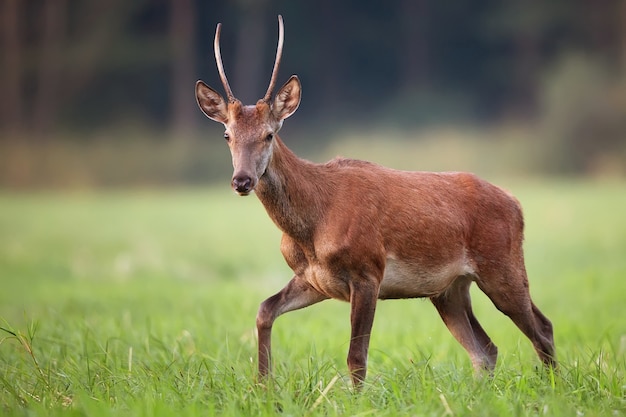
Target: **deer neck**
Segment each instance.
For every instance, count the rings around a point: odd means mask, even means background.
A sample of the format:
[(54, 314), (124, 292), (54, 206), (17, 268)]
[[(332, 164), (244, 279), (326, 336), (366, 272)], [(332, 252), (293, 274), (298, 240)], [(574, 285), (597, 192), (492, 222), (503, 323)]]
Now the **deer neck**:
[(272, 158), (265, 173), (261, 178), (255, 192), (267, 211), (269, 216), (282, 231), (297, 240), (311, 239), (315, 227), (322, 215), (322, 209), (325, 205), (328, 193), (315, 184), (323, 183), (320, 178), (324, 174), (321, 166), (299, 158), (276, 136)]

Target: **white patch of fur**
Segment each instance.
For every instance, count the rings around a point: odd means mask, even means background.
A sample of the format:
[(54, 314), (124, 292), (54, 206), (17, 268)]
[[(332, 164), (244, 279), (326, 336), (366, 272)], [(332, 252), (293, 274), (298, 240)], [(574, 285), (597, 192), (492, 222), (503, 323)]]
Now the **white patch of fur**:
[(470, 265), (462, 258), (436, 268), (426, 269), (420, 265), (397, 259), (395, 256), (391, 255), (387, 259), (383, 280), (380, 287), (379, 298), (405, 298), (428, 297), (437, 295), (443, 293), (457, 277), (475, 273)]

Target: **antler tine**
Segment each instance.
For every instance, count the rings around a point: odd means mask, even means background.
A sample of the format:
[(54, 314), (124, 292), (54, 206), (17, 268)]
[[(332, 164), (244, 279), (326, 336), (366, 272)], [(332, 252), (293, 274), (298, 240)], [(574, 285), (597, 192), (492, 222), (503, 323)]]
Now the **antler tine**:
[(227, 78), (224, 71), (221, 55), (220, 46), (219, 39), (220, 41), (221, 23), (218, 23), (216, 30), (214, 42), (214, 52), (219, 74), (226, 93), (229, 102), (235, 102), (236, 100), (229, 85)]
[(281, 15), (278, 15), (279, 27), (279, 37), (275, 61), (273, 70), (269, 86), (267, 91), (263, 99), (265, 102), (269, 103), (271, 99), (271, 96), (276, 84), (276, 80), (278, 73), (279, 68), (282, 55), (283, 44), (284, 38), (284, 30), (283, 19)]

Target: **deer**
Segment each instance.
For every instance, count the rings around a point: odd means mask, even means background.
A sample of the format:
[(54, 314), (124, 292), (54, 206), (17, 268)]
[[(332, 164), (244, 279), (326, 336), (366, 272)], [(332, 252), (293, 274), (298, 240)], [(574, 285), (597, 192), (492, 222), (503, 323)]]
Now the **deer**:
[(216, 26), (214, 51), (218, 72), (226, 94), (226, 99), (202, 81), (196, 81), (195, 92), (198, 106), (209, 119), (223, 124), (234, 170), (230, 185), (239, 196), (255, 193), (271, 219), (282, 232), (280, 251), (294, 275), (284, 288), (261, 303), (256, 318), (258, 345), (258, 377), (264, 381), (271, 373), (271, 332), (275, 320), (283, 314), (330, 299), (350, 302), (351, 333), (346, 361), (353, 387), (360, 388), (366, 377), (369, 342), (378, 300), (428, 297), (451, 333), (467, 352), (476, 373), (493, 372), (499, 351), (473, 314), (469, 290), (473, 282), (483, 291), (499, 311), (508, 316), (530, 341), (543, 364), (549, 369), (557, 366), (551, 321), (536, 307), (530, 296), (522, 245), (524, 224), (521, 205), (513, 195), (471, 173), (447, 172), (399, 171), (370, 162), (339, 157), (321, 165), (299, 158), (287, 147), (278, 134), (285, 120), (298, 109), (301, 99), (301, 82), (295, 74), (273, 95), (284, 44), (284, 23), (279, 14), (279, 37), (273, 69), (267, 93), (253, 105), (244, 105), (234, 96), (225, 73), (220, 50), (221, 22)]

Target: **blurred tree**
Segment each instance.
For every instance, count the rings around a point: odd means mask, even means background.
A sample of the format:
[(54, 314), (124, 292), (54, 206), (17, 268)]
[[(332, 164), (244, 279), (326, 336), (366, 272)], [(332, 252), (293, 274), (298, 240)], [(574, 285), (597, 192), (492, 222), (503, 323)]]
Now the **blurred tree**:
[[(263, 96), (268, 85), (273, 63), (272, 52), (276, 52), (271, 45), (275, 48), (278, 37), (276, 16), (269, 17), (266, 12), (268, 0), (235, 0), (240, 17), (236, 37), (235, 51), (232, 72), (227, 74), (235, 95), (244, 102), (253, 103)], [(268, 32), (272, 32), (271, 42), (267, 42), (268, 38)]]
[(489, 35), (509, 45), (510, 56), (504, 58), (508, 58), (508, 65), (502, 70), (507, 71), (508, 93), (506, 99), (506, 111), (517, 117), (527, 119), (533, 116), (537, 108), (538, 93), (537, 89), (543, 63), (542, 49), (546, 28), (553, 23), (552, 7), (548, 6), (536, 0), (507, 0), (492, 8), (489, 14)]
[(576, 6), (580, 28), (581, 35), (586, 41), (587, 46), (593, 49), (594, 52), (602, 55), (604, 59), (612, 61), (616, 58), (619, 59), (619, 38), (625, 22), (621, 19), (621, 10), (624, 0), (585, 0)]
[(172, 126), (175, 137), (188, 138), (195, 129), (195, 103), (190, 97), (192, 93), (195, 79), (195, 21), (196, 17), (194, 0), (170, 0), (170, 8), (171, 6), (169, 36), (170, 36), (172, 75), (171, 89), (172, 93)]
[(403, 46), (403, 50), (398, 53), (401, 59), (399, 64), (402, 68), (401, 75), (403, 79), (400, 85), (403, 88), (426, 88), (430, 83), (430, 50), (429, 52), (430, 41), (428, 37), (429, 27), (429, 0), (404, 0), (400, 3), (399, 10), (399, 14), (402, 24), (402, 35), (399, 40)]
[(63, 48), (66, 43), (68, 5), (66, 0), (44, 0), (41, 12), (42, 30), (40, 36), (39, 48), (40, 60), (37, 70), (37, 92), (33, 105), (32, 127), (37, 138), (46, 138), (55, 120), (59, 107), (60, 98), (65, 95), (61, 94), (63, 84), (68, 80), (61, 80), (65, 62)]
[(622, 76), (626, 79), (626, 0), (622, 0), (620, 9), (617, 14), (617, 25), (619, 29), (620, 55)]
[[(73, 34), (64, 47), (65, 55), (58, 59), (66, 59), (66, 70), (63, 74), (63, 93), (64, 104), (71, 106), (79, 103), (78, 96), (89, 90), (90, 85), (98, 79), (109, 77), (111, 68), (117, 68), (126, 66), (125, 70), (129, 71), (133, 67), (124, 61), (128, 57), (122, 53), (116, 57), (119, 61), (111, 61), (111, 55), (113, 47), (116, 43), (127, 43), (132, 45), (131, 38), (124, 30), (134, 14), (144, 6), (149, 1), (145, 0), (126, 1), (122, 0), (99, 1), (86, 2), (71, 10), (75, 24)], [(91, 99), (96, 102), (101, 98), (101, 94), (96, 94)], [(133, 52), (138, 56), (144, 56), (138, 48)]]
[(517, 11), (517, 27), (513, 36), (514, 48), (515, 52), (513, 65), (514, 101), (513, 106), (517, 114), (524, 118), (532, 117), (537, 107), (537, 89), (541, 63), (541, 43), (544, 29), (540, 17), (544, 12), (536, 0), (516, 0), (513, 9)]
[(0, 77), (0, 93), (2, 97), (0, 101), (0, 121), (7, 131), (10, 137), (18, 133), (23, 126), (22, 119), (22, 112), (23, 102), (21, 88), (22, 80), (20, 31), (22, 20), (22, 0), (2, 0), (0, 14), (2, 17), (1, 23), (2, 29), (0, 33), (2, 49), (2, 69)]
[[(346, 43), (346, 36), (349, 36), (348, 23), (349, 17), (342, 12), (343, 3), (330, 0), (319, 0), (317, 4), (319, 16), (314, 36), (318, 41), (315, 49), (311, 52), (315, 53), (317, 57), (312, 60), (314, 64), (312, 78), (317, 83), (314, 88), (322, 94), (321, 106), (331, 109), (337, 108), (336, 104), (344, 101), (346, 88), (342, 86), (353, 76), (348, 65), (348, 59)], [(314, 91), (308, 94), (315, 94)]]

